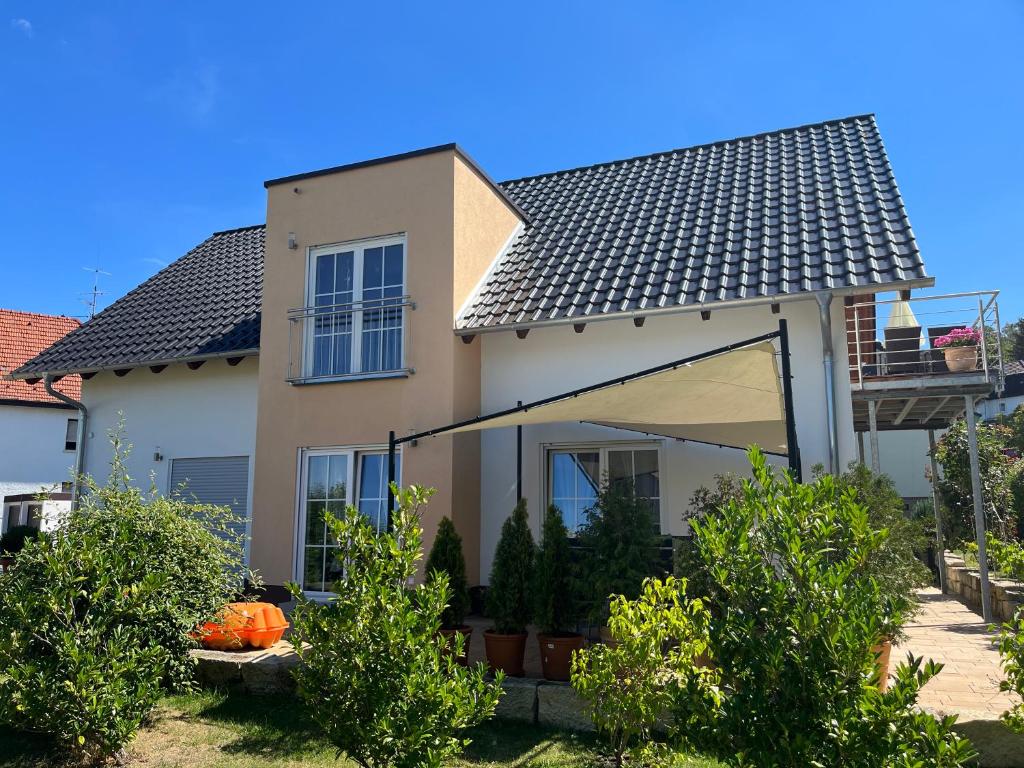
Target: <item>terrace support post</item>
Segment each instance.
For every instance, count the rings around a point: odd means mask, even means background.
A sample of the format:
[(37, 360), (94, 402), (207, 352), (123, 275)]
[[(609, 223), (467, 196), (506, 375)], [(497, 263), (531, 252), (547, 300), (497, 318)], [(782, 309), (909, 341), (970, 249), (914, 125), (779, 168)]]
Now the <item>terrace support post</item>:
[[(522, 456), (523, 428), (521, 424), (516, 426), (516, 438), (517, 442), (516, 453), (516, 500), (517, 504), (523, 498), (522, 485)], [(523, 404), (521, 400), (516, 403), (521, 408)]]
[(838, 421), (835, 399), (834, 364), (834, 352), (832, 334), (832, 326), (831, 305), (833, 298), (832, 293), (818, 293), (816, 297), (819, 307), (819, 314), (825, 384), (826, 412), (829, 443), (829, 472), (838, 473), (842, 471), (839, 456)]
[(993, 623), (986, 546), (986, 536), (977, 434), (974, 397), (968, 394), (965, 398), (965, 412), (967, 427), (973, 495), (975, 523), (983, 619), (987, 623)]
[(872, 460), (872, 470), (876, 475), (881, 473), (880, 465), (879, 442), (877, 426), (877, 402), (874, 400), (868, 400), (869, 431)]
[(861, 465), (864, 465), (866, 457), (865, 455), (864, 434), (863, 432), (857, 432), (858, 460)]
[(940, 504), (938, 464), (936, 457), (936, 442), (934, 429), (928, 429), (928, 435), (932, 494), (936, 531), (937, 562), (941, 591), (946, 594), (947, 582), (944, 554), (945, 550), (941, 518), (941, 508)]
[(394, 430), (389, 432), (388, 465), (387, 469), (388, 475), (387, 512), (388, 530), (392, 530), (392, 517), (395, 499), (392, 485), (395, 481), (396, 477), (396, 438)]
[(802, 471), (802, 464), (799, 448), (795, 417), (795, 410), (793, 400), (791, 362), (787, 320), (779, 319), (779, 328), (780, 350), (786, 423), (787, 443), (787, 451), (790, 470), (798, 482), (803, 482)]

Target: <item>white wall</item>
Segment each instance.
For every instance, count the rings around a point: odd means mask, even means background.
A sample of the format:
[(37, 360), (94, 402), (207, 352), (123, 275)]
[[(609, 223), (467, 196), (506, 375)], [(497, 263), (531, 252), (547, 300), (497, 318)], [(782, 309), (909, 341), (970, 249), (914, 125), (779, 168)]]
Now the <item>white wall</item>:
[(982, 420), (993, 420), (1001, 416), (1010, 416), (1019, 407), (1024, 404), (1024, 396), (1014, 396), (991, 400), (983, 400), (979, 405), (979, 409), (982, 415)]
[[(591, 323), (578, 335), (569, 324), (531, 330), (527, 338), (520, 341), (513, 332), (482, 334), (475, 343), (482, 343), (482, 413), (487, 413), (587, 385), (775, 330), (781, 317), (789, 320), (797, 430), (806, 476), (815, 463), (828, 462), (828, 438), (818, 305), (813, 300), (783, 303), (781, 315), (772, 315), (768, 306), (714, 310), (706, 323), (695, 313), (649, 318), (641, 329), (627, 319)], [(679, 535), (685, 532), (681, 517), (695, 488), (712, 483), (715, 473), (746, 470), (746, 460), (742, 451), (662, 440), (662, 523), (664, 531)], [(515, 504), (515, 429), (501, 429), (482, 432), (481, 525), (481, 572), (486, 583), (500, 527)], [(539, 533), (539, 510), (544, 500), (544, 444), (593, 440), (635, 442), (649, 439), (635, 433), (581, 424), (551, 424), (524, 427), (523, 486), (535, 532)], [(842, 337), (842, 302), (837, 299), (833, 308), (833, 326), (836, 345), (841, 464), (847, 464), (856, 454)]]
[[(122, 378), (106, 371), (83, 383), (83, 401), (89, 410), (89, 421), (85, 471), (102, 483), (109, 475), (112, 450), (106, 433), (117, 426), (120, 411), (124, 418), (124, 440), (132, 444), (133, 449), (127, 463), (128, 473), (136, 485), (148, 490), (151, 479), (160, 493), (167, 493), (172, 458), (250, 456), (247, 508), (251, 512), (253, 461), (255, 451), (257, 384), (257, 358), (247, 358), (233, 368), (222, 360), (210, 360), (195, 372), (182, 365), (170, 365), (158, 375), (146, 368), (136, 369)], [(164, 457), (160, 462), (153, 459), (156, 450)]]
[(0, 409), (0, 501), (4, 496), (37, 492), (44, 488), (49, 490), (63, 482), (71, 481), (76, 453), (64, 450), (67, 420), (77, 417), (77, 410), (45, 407), (2, 405)]
[[(892, 479), (901, 496), (905, 498), (931, 498), (933, 488), (925, 476), (925, 471), (930, 465), (927, 431), (916, 430), (879, 432), (879, 454), (881, 471)], [(869, 434), (864, 432), (865, 463), (870, 466), (872, 461)], [(936, 434), (936, 440), (945, 432), (940, 429)]]

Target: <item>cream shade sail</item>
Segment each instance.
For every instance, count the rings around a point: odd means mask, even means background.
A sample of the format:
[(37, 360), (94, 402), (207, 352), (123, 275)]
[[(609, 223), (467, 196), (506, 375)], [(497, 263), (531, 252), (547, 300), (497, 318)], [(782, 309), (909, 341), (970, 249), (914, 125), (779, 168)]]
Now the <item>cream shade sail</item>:
[(755, 442), (768, 452), (787, 453), (787, 432), (783, 390), (773, 344), (766, 341), (673, 367), (545, 400), (538, 404), (508, 411), (434, 432), (438, 434), (556, 422), (585, 422), (671, 437), (743, 448)]

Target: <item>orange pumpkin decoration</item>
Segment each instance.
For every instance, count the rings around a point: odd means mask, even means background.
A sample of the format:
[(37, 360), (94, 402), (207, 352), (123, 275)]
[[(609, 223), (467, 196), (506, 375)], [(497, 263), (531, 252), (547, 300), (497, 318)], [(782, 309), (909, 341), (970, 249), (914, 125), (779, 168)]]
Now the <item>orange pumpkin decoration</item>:
[(283, 637), (284, 632), (289, 626), (280, 608), (270, 603), (237, 602), (228, 604), (221, 610), (218, 620), (204, 624), (201, 633), (201, 642), (205, 647), (217, 650), (235, 650), (250, 646), (257, 648), (269, 648)]

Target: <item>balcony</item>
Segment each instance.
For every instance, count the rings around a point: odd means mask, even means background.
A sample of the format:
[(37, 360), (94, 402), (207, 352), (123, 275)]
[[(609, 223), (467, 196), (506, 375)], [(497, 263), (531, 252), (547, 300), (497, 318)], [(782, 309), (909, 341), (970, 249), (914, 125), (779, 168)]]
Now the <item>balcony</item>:
[(371, 299), (348, 303), (297, 308), (288, 311), (289, 329), (287, 382), (294, 384), (308, 384), (365, 379), (403, 377), (414, 372), (405, 365), (405, 347), (408, 335), (407, 312), (416, 309), (409, 296)]
[[(873, 296), (851, 298), (845, 307), (849, 375), (854, 403), (854, 418), (857, 430), (869, 428), (869, 410), (874, 409), (878, 429), (926, 429), (945, 426), (963, 412), (965, 396), (981, 398), (1002, 389), (1004, 381), (997, 291), (876, 300)], [(981, 333), (981, 339), (976, 346), (963, 348), (967, 361), (961, 366), (947, 362), (945, 351), (935, 343), (951, 330), (968, 327)]]

